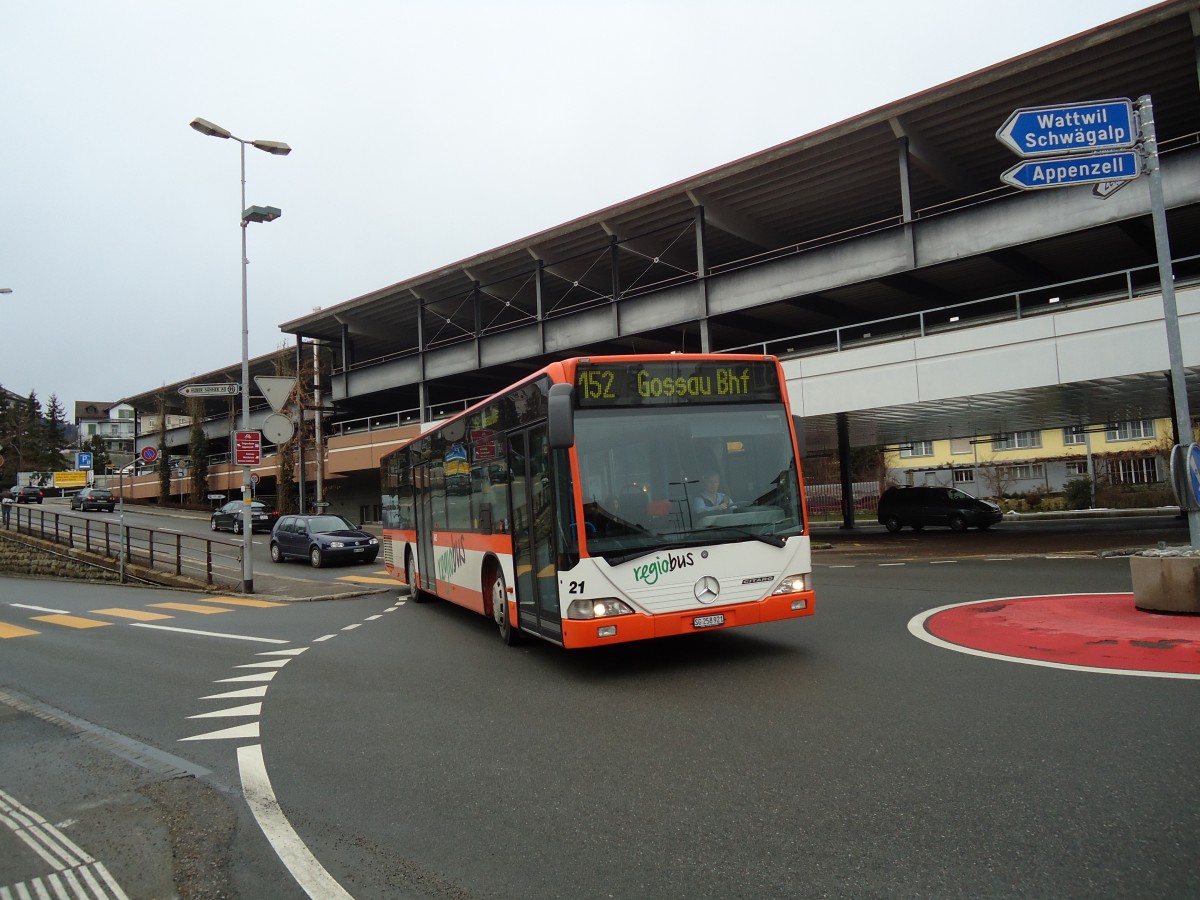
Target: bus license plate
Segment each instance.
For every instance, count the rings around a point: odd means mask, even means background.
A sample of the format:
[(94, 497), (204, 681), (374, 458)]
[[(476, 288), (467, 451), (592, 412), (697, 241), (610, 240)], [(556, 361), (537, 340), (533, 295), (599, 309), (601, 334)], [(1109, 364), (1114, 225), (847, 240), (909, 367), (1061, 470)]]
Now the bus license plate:
[(693, 618), (693, 626), (698, 629), (717, 626), (725, 624), (725, 618), (724, 614), (715, 614), (713, 615), (697, 616)]

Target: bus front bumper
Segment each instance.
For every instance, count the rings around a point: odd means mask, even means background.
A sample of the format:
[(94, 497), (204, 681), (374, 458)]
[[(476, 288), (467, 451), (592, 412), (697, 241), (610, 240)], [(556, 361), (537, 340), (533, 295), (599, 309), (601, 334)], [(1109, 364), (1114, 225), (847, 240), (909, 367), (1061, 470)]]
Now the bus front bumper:
[(815, 610), (815, 599), (812, 590), (769, 597), (756, 602), (688, 610), (684, 612), (650, 615), (641, 613), (584, 620), (562, 619), (564, 648), (591, 647), (661, 637), (724, 629), (812, 615)]

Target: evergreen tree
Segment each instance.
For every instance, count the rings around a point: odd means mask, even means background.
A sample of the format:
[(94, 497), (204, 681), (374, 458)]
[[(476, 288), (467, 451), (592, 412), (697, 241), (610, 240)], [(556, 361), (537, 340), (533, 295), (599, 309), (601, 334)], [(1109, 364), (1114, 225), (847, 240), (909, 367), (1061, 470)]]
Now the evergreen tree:
[(10, 449), (15, 458), (16, 471), (41, 471), (45, 456), (41, 417), (41, 406), (35, 391), (31, 391), (28, 398), (14, 403), (14, 409), (10, 410), (11, 427), (10, 438)]
[(166, 434), (166, 420), (167, 414), (166, 395), (164, 391), (159, 397), (158, 409), (159, 427), (158, 457), (157, 466), (159, 480), (160, 504), (165, 505), (169, 503), (171, 497), (170, 480), (171, 473)]
[(75, 468), (73, 464), (66, 459), (63, 452), (68, 446), (63, 409), (56, 395), (52, 393), (46, 419), (43, 426), (44, 452), (44, 468), (48, 471), (64, 471)]
[(10, 405), (0, 392), (0, 455), (5, 459), (0, 469), (0, 491), (15, 483), (15, 474), (17, 470), (15, 462), (15, 454), (12, 449), (12, 427), (13, 417)]
[(92, 435), (84, 448), (92, 453), (93, 459), (93, 470), (99, 473), (103, 473), (108, 466), (112, 464), (111, 458), (108, 452), (108, 448), (101, 435)]
[(191, 503), (198, 505), (204, 503), (208, 493), (208, 476), (207, 465), (208, 443), (204, 428), (204, 403), (198, 398), (192, 398), (189, 403), (189, 414), (191, 418), (191, 426), (189, 446), (190, 490)]

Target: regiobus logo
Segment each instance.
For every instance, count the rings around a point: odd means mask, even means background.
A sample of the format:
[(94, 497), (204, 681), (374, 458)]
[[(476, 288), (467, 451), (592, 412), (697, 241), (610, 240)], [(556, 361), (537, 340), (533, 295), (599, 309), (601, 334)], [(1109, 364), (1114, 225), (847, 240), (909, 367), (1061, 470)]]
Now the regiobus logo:
[(656, 584), (659, 576), (694, 565), (694, 555), (689, 552), (684, 554), (668, 554), (664, 557), (659, 557), (649, 563), (637, 566), (633, 569), (635, 580), (649, 585)]

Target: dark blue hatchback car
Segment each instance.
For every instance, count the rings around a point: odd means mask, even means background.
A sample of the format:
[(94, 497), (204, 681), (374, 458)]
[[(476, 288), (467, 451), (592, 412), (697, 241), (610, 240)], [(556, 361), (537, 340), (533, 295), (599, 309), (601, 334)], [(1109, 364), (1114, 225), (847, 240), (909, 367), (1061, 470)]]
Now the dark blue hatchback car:
[(378, 556), (379, 540), (341, 516), (329, 514), (316, 515), (290, 515), (281, 517), (276, 523), (271, 533), (270, 550), (272, 560), (278, 563), (290, 558), (307, 559), (313, 567), (319, 568), (329, 562), (346, 561), (373, 562)]

